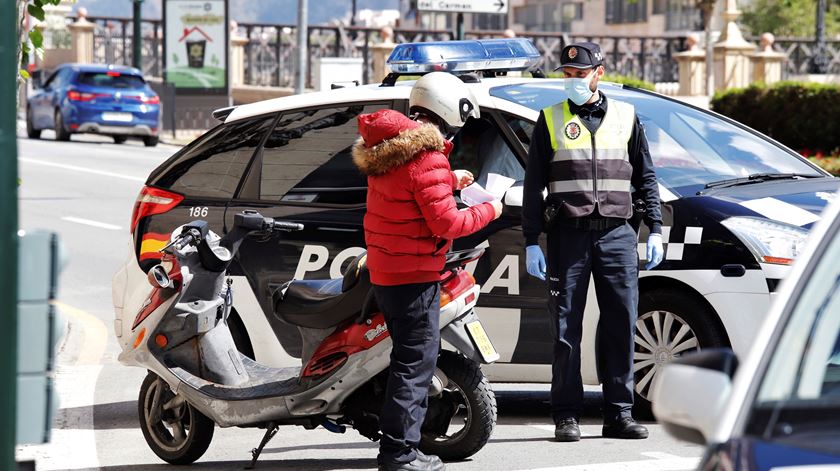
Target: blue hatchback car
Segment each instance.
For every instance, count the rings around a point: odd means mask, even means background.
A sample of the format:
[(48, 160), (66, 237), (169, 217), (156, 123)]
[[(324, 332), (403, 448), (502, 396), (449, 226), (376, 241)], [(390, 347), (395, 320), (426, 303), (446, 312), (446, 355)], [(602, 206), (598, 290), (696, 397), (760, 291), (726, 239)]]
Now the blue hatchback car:
[(131, 67), (108, 65), (63, 64), (55, 69), (43, 83), (36, 86), (36, 92), (27, 99), (26, 131), (30, 138), (39, 138), (43, 129), (55, 130), (56, 140), (67, 141), (74, 133), (92, 133), (112, 136), (115, 143), (122, 143), (132, 136), (141, 138), (146, 146), (156, 146), (159, 140), (160, 118), (160, 99), (145, 81), (140, 71)]

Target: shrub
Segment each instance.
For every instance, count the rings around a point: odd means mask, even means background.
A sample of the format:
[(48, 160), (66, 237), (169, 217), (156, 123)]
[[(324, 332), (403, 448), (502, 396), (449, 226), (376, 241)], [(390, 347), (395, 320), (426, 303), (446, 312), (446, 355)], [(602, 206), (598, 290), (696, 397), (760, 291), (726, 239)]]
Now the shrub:
[[(605, 74), (600, 81), (606, 82), (610, 82), (647, 90), (654, 91), (655, 87), (653, 83), (631, 76), (615, 74)], [(550, 78), (563, 78), (563, 74), (559, 72), (550, 72), (545, 75)]]
[(820, 166), (827, 171), (831, 173), (836, 176), (840, 176), (840, 156), (836, 156), (834, 157), (809, 157), (810, 160)]
[(828, 85), (791, 82), (783, 82), (770, 86), (758, 83), (743, 89), (734, 89), (717, 93), (710, 104), (712, 109), (769, 136), (794, 149), (810, 149), (831, 155), (840, 147), (840, 87)]

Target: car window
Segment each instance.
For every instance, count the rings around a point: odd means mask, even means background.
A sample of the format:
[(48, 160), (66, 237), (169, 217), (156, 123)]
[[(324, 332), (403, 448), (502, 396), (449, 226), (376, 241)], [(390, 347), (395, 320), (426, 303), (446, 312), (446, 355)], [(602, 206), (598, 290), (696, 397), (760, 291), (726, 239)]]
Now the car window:
[(483, 117), (479, 119), (470, 119), (458, 133), (453, 140), (454, 146), (449, 158), (452, 169), (464, 169), (472, 172), (477, 183), (486, 186), (488, 175), (494, 173), (510, 177), (516, 180), (524, 180), (524, 168), (494, 123), (489, 118)]
[[(777, 345), (769, 349), (772, 356), (761, 381), (749, 420), (748, 433), (786, 441), (803, 439), (818, 447), (820, 442), (818, 435), (821, 417), (840, 417), (840, 264), (840, 238), (834, 235), (830, 232), (826, 236), (830, 242), (823, 252), (814, 257), (816, 264), (812, 272), (801, 279), (807, 283), (795, 300), (795, 305), (785, 323)], [(838, 437), (838, 430), (834, 426), (834, 438)], [(834, 440), (836, 448), (840, 441)]]
[(352, 147), (358, 136), (357, 118), (360, 114), (373, 112), (390, 106), (390, 102), (374, 104), (354, 104), (313, 109), (283, 114), (268, 138), (262, 152), (262, 168), (260, 186), (260, 200), (304, 203), (357, 205), (366, 203), (367, 179), (352, 162)]
[(531, 138), (535, 124), (519, 117), (506, 113), (502, 113), (502, 116), (527, 152), (529, 148)]
[(169, 163), (152, 184), (164, 188), (192, 197), (231, 198), (233, 195), (254, 152), (276, 119), (272, 115), (224, 124), (210, 131), (192, 144)]
[[(752, 132), (730, 123), (713, 115), (667, 99), (633, 90), (605, 84), (603, 90), (607, 97), (624, 101), (634, 105), (638, 116), (645, 129), (658, 179), (662, 184), (678, 195), (692, 195), (711, 182), (746, 176), (756, 173), (795, 173), (818, 176), (822, 175), (819, 171), (784, 148)], [(567, 99), (561, 82), (555, 81), (496, 87), (490, 90), (491, 95), (538, 110)]]
[(61, 69), (52, 73), (49, 77), (44, 83), (43, 88), (57, 88), (61, 86), (60, 83), (61, 82), (60, 77), (61, 73), (68, 69)]
[(98, 87), (129, 89), (144, 88), (145, 82), (142, 77), (130, 74), (124, 74), (117, 72), (109, 71), (107, 72), (84, 72), (80, 73), (76, 81), (80, 84)]

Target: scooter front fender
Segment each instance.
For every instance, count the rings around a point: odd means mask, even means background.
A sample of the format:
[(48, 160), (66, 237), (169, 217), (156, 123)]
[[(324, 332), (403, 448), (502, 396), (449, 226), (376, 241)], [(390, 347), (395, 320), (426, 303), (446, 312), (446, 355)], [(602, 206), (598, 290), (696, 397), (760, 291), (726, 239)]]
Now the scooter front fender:
[(499, 355), (494, 351), (482, 354), (475, 341), (471, 336), (467, 327), (470, 323), (479, 322), (479, 317), (472, 308), (464, 314), (446, 325), (441, 331), (441, 338), (450, 344), (457, 350), (470, 359), (478, 363), (485, 364), (493, 363), (499, 359)]

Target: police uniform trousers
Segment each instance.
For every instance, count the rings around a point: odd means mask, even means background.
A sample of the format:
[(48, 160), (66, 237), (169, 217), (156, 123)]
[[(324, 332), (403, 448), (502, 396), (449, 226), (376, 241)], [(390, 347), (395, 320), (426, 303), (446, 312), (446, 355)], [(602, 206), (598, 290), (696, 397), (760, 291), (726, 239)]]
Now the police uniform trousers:
[(378, 460), (405, 463), (413, 461), (416, 457), (415, 451), (420, 442), (422, 425), (427, 411), (429, 389), (435, 369), (440, 346), (440, 283), (434, 282), (389, 286), (374, 285), (374, 294), (379, 307), (383, 312), (393, 345), (385, 398), (380, 417), (380, 428), (382, 435)]
[(584, 310), (591, 276), (593, 280), (600, 313), (596, 346), (598, 372), (603, 388), (605, 422), (631, 416), (633, 401), (633, 352), (638, 300), (638, 270), (637, 235), (628, 222), (614, 227), (603, 229), (584, 229), (556, 225), (549, 231), (547, 241), (547, 261), (549, 297), (549, 310), (552, 327), (554, 355), (552, 369), (551, 406), (555, 423), (564, 418), (580, 418), (583, 402), (580, 348)]

